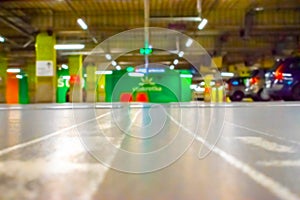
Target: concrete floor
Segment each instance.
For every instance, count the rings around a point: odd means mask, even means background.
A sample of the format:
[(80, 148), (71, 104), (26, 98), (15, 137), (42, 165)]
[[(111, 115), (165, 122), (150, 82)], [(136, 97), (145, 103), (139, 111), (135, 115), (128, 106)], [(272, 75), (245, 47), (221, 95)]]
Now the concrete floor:
[(214, 105), (203, 103), (192, 102), (179, 104), (75, 104), (0, 105), (0, 200), (23, 199), (71, 200), (107, 199), (120, 200), (185, 199), (217, 200), (221, 199), (236, 200), (280, 199), (291, 200), (300, 199), (300, 102), (236, 103)]

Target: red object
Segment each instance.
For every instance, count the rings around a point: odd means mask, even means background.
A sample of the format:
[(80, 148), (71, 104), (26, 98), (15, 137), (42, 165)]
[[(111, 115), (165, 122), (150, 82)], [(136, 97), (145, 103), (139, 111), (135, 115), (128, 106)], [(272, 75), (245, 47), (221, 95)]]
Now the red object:
[(253, 85), (257, 83), (258, 83), (259, 79), (258, 77), (254, 77), (250, 79), (251, 86), (252, 85)]
[(137, 93), (136, 97), (136, 101), (141, 102), (149, 102), (148, 96), (147, 93)]
[(80, 76), (78, 75), (71, 75), (70, 78), (69, 83), (70, 81), (70, 84), (80, 83)]
[(130, 93), (122, 93), (120, 97), (120, 101), (123, 102), (132, 102), (133, 101), (132, 96), (132, 94)]
[(283, 74), (282, 69), (283, 71), (283, 65), (280, 65), (275, 72), (275, 79), (279, 80), (283, 80)]
[(6, 102), (9, 104), (15, 104), (19, 102), (19, 79), (16, 78), (16, 74), (14, 73), (7, 73), (6, 90)]
[(204, 92), (205, 94), (209, 94), (210, 92), (210, 88), (209, 87), (205, 87)]

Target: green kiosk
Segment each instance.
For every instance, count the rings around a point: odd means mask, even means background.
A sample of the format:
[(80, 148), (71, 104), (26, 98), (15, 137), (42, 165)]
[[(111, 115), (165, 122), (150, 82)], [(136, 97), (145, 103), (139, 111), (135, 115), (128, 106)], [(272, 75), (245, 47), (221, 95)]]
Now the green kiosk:
[(186, 102), (191, 101), (192, 97), (190, 86), (192, 82), (192, 73), (188, 70), (171, 70), (167, 67), (161, 68), (148, 68), (147, 70), (144, 68), (135, 68), (130, 67), (125, 70), (113, 70), (111, 74), (107, 74), (105, 78), (105, 89), (106, 95), (105, 102), (150, 102), (157, 103), (180, 102)]

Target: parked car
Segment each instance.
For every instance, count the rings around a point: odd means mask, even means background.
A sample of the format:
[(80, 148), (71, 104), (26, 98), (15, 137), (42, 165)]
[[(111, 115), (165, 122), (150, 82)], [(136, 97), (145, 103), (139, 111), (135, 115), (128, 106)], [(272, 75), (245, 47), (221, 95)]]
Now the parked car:
[(266, 80), (265, 85), (265, 87), (268, 93), (273, 99), (294, 100), (300, 100), (300, 58), (299, 56), (297, 57), (291, 57), (284, 59), (280, 60), (276, 63), (274, 68), (265, 75)]
[(265, 86), (265, 75), (267, 71), (264, 69), (256, 69), (258, 70), (253, 70), (251, 74), (250, 81), (249, 96), (255, 101), (269, 101), (270, 99), (270, 97), (267, 92), (264, 86)]
[(242, 101), (244, 97), (248, 97), (250, 94), (250, 78), (252, 77), (235, 77), (228, 79), (228, 80), (226, 84), (226, 91), (227, 95), (231, 101)]

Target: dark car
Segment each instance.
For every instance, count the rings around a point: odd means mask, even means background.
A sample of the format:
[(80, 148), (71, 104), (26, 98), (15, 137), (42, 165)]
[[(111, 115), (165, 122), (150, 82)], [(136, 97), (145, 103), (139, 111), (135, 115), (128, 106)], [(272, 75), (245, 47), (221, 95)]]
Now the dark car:
[(265, 75), (266, 78), (265, 87), (268, 93), (273, 99), (294, 100), (300, 100), (300, 57), (288, 57), (290, 58), (283, 59), (276, 62), (275, 67)]

